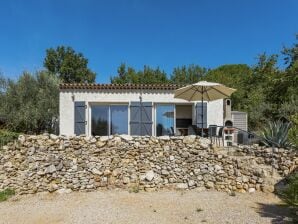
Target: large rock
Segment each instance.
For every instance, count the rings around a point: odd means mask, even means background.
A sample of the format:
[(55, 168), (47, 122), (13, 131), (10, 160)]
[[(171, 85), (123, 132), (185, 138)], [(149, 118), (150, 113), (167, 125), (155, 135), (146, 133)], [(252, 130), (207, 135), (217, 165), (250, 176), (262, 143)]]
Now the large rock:
[(242, 178), (242, 182), (246, 183), (249, 182), (249, 178), (247, 176), (243, 176)]
[(19, 135), (18, 140), (22, 145), (26, 140), (26, 137), (23, 135)]
[(200, 146), (205, 149), (209, 148), (211, 144), (211, 141), (209, 139), (205, 138), (200, 138)]
[(188, 135), (190, 136), (185, 136), (183, 139), (183, 143), (187, 144), (191, 144), (195, 142), (196, 138), (196, 136), (194, 135)]
[(57, 140), (59, 137), (57, 135), (51, 134), (50, 135), (50, 139), (55, 140)]
[(249, 188), (248, 191), (249, 193), (253, 193), (257, 190), (254, 188)]
[(100, 148), (106, 145), (107, 142), (105, 141), (97, 141), (96, 144), (97, 147)]
[(123, 179), (123, 183), (126, 184), (130, 183), (130, 178), (128, 177), (124, 177)]
[(206, 182), (206, 186), (205, 184), (206, 188), (208, 188), (209, 189), (214, 188), (214, 183), (210, 181)]
[(103, 176), (103, 172), (102, 172), (95, 168), (93, 168), (92, 171), (93, 174), (101, 176), (102, 174)]
[(109, 140), (111, 138), (108, 136), (101, 136), (100, 139), (101, 142), (105, 142)]
[(159, 136), (158, 139), (168, 141), (170, 140), (170, 137), (168, 136)]
[(191, 187), (195, 186), (196, 184), (194, 180), (189, 180), (188, 182), (188, 186)]
[(56, 168), (53, 164), (51, 165), (47, 167), (46, 166), (45, 173), (46, 174), (50, 174), (56, 172)]
[(119, 136), (126, 141), (132, 141), (133, 139), (134, 138), (130, 135), (123, 135), (125, 134)]
[(162, 175), (169, 175), (169, 172), (167, 170), (163, 170), (161, 171)]
[(148, 181), (152, 181), (154, 179), (154, 175), (155, 175), (153, 170), (151, 170), (147, 172), (145, 176), (145, 179)]
[(217, 164), (214, 166), (215, 171), (217, 171), (222, 170), (222, 166), (221, 166)]
[(185, 189), (188, 189), (188, 184), (184, 183), (178, 183), (176, 186), (177, 189), (183, 189), (181, 190)]

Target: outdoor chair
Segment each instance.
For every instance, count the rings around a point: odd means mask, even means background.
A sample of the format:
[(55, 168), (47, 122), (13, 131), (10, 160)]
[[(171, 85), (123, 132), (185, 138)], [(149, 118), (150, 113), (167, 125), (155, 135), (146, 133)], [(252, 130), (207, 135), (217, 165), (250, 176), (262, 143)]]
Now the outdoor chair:
[(188, 125), (188, 135), (197, 135), (197, 133), (193, 126), (194, 125), (190, 125), (189, 127)]
[(174, 128), (172, 127), (169, 129), (171, 130), (169, 135), (172, 136), (176, 135), (175, 134)]
[(220, 127), (216, 125), (209, 125), (208, 130), (208, 136), (210, 139), (212, 144), (213, 143), (215, 139), (215, 144), (219, 146), (222, 144), (222, 146), (224, 145), (223, 134), (223, 127)]
[(211, 142), (212, 144), (214, 139), (214, 137), (216, 141), (217, 133), (217, 125), (209, 125), (208, 130), (208, 137), (210, 138)]
[(219, 145), (220, 147), (220, 142), (222, 142), (222, 146), (224, 146), (223, 131), (224, 128), (222, 127), (218, 127), (217, 126), (218, 130), (216, 137), (216, 142), (218, 139)]

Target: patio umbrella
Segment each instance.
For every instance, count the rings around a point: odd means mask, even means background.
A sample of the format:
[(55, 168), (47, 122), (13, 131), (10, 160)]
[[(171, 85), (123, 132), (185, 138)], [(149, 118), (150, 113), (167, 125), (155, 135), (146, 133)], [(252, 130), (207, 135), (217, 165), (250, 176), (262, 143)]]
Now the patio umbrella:
[[(203, 105), (203, 101), (211, 101), (219, 99), (222, 99), (230, 97), (232, 93), (236, 91), (236, 89), (230, 88), (218, 83), (209, 82), (205, 81), (201, 81), (196, 83), (195, 83), (178, 89), (174, 91), (174, 98), (178, 98), (190, 101), (197, 101), (201, 100), (202, 104)], [(202, 111), (201, 115), (202, 119), (202, 130), (201, 134), (203, 137), (203, 106), (202, 107)]]

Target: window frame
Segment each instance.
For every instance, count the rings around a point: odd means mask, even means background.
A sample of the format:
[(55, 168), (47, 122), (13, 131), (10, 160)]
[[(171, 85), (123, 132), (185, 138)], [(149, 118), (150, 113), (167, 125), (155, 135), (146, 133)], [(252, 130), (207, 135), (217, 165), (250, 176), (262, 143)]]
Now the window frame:
[(97, 106), (107, 106), (108, 108), (108, 122), (107, 120), (108, 126), (108, 135), (106, 136), (111, 136), (111, 106), (126, 106), (127, 108), (127, 135), (129, 135), (130, 134), (129, 119), (130, 121), (129, 117), (130, 111), (129, 107), (129, 103), (120, 103), (98, 102), (93, 102), (89, 103), (89, 105), (90, 110), (89, 111), (89, 117), (88, 122), (89, 126), (88, 129), (90, 136), (94, 136), (92, 134), (92, 107)]
[[(169, 105), (174, 107), (174, 116), (173, 121), (174, 119), (173, 125), (174, 133), (172, 134), (176, 135), (176, 104), (174, 103), (155, 103), (154, 106), (154, 123), (153, 121), (154, 125), (154, 135), (157, 136), (157, 110), (158, 106), (169, 106)], [(170, 136), (168, 135), (160, 135), (163, 136)]]

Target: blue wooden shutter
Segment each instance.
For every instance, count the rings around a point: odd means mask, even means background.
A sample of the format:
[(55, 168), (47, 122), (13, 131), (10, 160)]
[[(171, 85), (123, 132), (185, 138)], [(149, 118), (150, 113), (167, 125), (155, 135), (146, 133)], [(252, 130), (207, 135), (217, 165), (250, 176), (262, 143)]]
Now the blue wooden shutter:
[(140, 118), (141, 118), (140, 111), (140, 103), (138, 102), (131, 102), (130, 107), (130, 134), (133, 135), (140, 135), (141, 131)]
[(75, 135), (78, 135), (85, 134), (85, 133), (86, 111), (85, 102), (83, 101), (78, 101), (76, 102), (75, 103), (75, 118), (74, 123)]
[(140, 102), (131, 102), (130, 107), (130, 134), (133, 135), (137, 135), (141, 136), (148, 135), (152, 135), (152, 103), (150, 102), (142, 102), (142, 106)]
[(152, 103), (150, 102), (144, 102), (143, 104), (142, 102), (141, 111), (142, 118), (141, 129), (141, 135), (152, 135)]
[[(203, 101), (203, 105), (202, 104), (202, 103), (198, 103), (196, 105), (196, 118), (197, 126), (198, 128), (202, 128), (202, 122), (203, 124), (203, 128), (207, 128), (207, 104), (208, 103), (204, 102)], [(202, 119), (202, 106), (203, 106), (203, 118), (203, 122)]]

